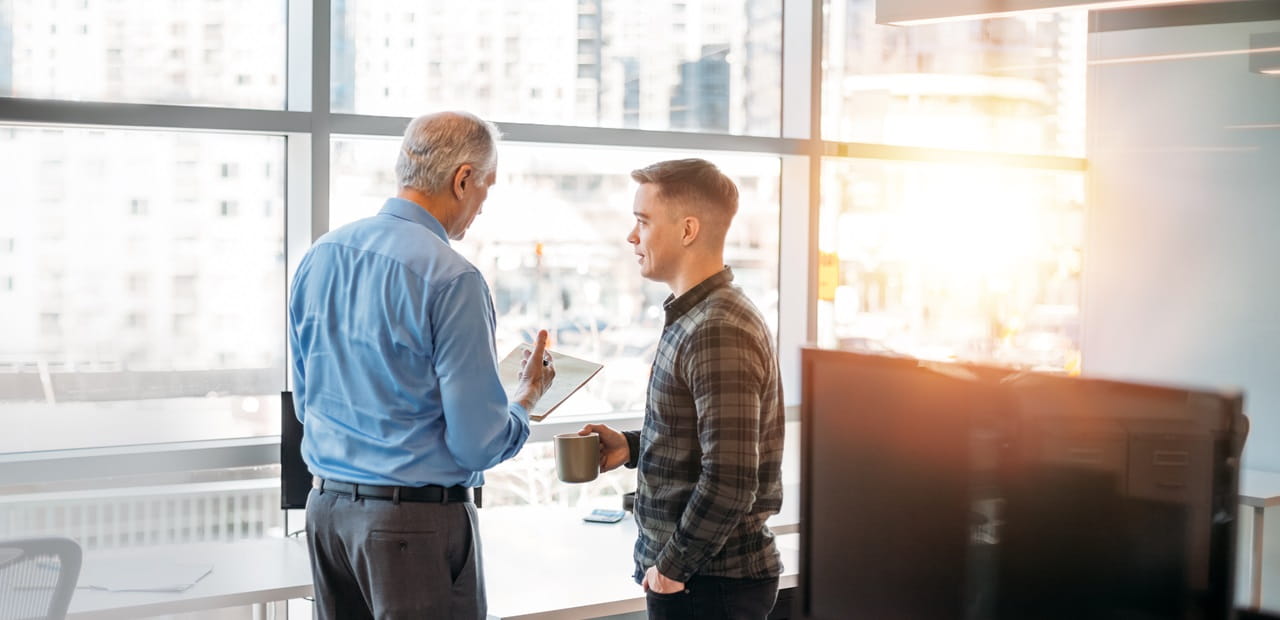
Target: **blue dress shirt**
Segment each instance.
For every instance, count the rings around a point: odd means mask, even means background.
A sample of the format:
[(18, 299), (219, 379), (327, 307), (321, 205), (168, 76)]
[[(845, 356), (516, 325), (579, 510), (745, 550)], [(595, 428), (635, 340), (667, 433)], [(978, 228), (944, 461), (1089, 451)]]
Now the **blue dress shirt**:
[(420, 486), (429, 484), (476, 486), (483, 484), (482, 471), (516, 454), (529, 436), (528, 414), (521, 405), (509, 402), (499, 379), (494, 339), (495, 314), (487, 285), (479, 271), (450, 246), (444, 227), (422, 207), (404, 199), (390, 198), (378, 214), (324, 234), (304, 256), (292, 284), (289, 313), (295, 409), (305, 429), (301, 453), (312, 474), (328, 479), (361, 484)]

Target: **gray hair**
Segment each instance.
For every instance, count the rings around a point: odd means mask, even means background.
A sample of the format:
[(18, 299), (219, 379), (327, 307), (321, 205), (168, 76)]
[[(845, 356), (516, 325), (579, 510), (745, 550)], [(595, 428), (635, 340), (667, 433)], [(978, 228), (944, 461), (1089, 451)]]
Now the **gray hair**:
[(447, 191), (458, 168), (466, 163), (475, 167), (479, 175), (477, 181), (483, 184), (497, 164), (497, 143), (501, 134), (494, 124), (467, 112), (455, 111), (423, 115), (412, 120), (406, 129), (395, 167), (396, 177), (400, 187), (416, 189), (431, 194)]

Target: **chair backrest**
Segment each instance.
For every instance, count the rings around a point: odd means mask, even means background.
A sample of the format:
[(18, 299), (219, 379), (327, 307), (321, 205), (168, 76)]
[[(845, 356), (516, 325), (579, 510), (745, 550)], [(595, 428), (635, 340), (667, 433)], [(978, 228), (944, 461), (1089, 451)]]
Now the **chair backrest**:
[(306, 502), (312, 486), (312, 476), (302, 456), (301, 449), (305, 426), (297, 419), (292, 391), (282, 391), (281, 396), (281, 429), (280, 452), (281, 478), (281, 510), (306, 508)]
[(80, 546), (70, 538), (30, 538), (11, 540), (0, 540), (0, 620), (60, 619), (65, 616), (80, 573), (82, 555)]

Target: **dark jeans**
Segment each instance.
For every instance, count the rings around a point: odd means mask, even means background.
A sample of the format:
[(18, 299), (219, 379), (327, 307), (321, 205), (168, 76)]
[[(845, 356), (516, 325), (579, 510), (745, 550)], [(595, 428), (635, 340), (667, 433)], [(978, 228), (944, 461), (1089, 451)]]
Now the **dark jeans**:
[(477, 512), (473, 504), (456, 502), (445, 504), (362, 499), (313, 489), (307, 499), (306, 524), (315, 591), (316, 618), (326, 620), (451, 618), (485, 618), (487, 611), (480, 559)]
[(682, 619), (713, 620), (764, 620), (769, 615), (777, 598), (779, 582), (778, 578), (753, 579), (740, 579), (720, 577), (695, 576), (687, 582), (684, 590), (674, 594), (647, 593), (648, 618), (652, 620)]

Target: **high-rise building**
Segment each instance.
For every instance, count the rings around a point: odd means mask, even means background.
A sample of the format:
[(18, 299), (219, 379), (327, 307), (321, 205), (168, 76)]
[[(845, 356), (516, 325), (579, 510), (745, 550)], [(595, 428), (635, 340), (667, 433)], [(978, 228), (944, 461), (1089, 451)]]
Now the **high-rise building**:
[(729, 131), (729, 90), (730, 68), (726, 58), (729, 51), (722, 46), (705, 46), (699, 59), (680, 63), (680, 79), (671, 98), (670, 115), (670, 125), (672, 129), (698, 130), (725, 133)]
[(635, 128), (639, 126), (640, 86), (640, 64), (637, 58), (617, 58), (617, 63), (621, 66), (622, 80), (622, 127)]
[(577, 75), (575, 105), (579, 118), (594, 119), (599, 122), (601, 113), (602, 49), (604, 45), (603, 30), (603, 13), (602, 0), (578, 0), (576, 65)]
[(349, 111), (354, 109), (355, 71), (355, 62), (356, 58), (353, 48), (353, 41), (348, 20), (344, 18), (349, 14), (347, 0), (332, 0), (331, 11), (334, 17), (331, 21), (330, 74), (331, 109)]

